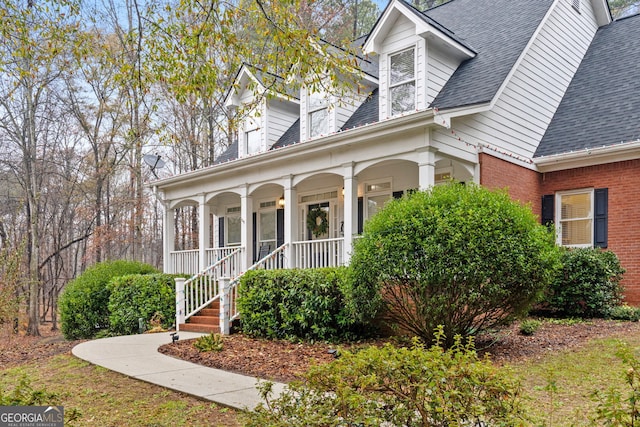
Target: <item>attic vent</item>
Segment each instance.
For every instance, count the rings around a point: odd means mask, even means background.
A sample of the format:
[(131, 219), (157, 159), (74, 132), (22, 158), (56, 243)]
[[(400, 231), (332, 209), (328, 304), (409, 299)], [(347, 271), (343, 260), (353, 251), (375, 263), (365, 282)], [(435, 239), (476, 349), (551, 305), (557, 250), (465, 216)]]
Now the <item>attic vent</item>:
[(581, 0), (571, 0), (572, 6), (577, 12), (580, 12), (580, 6)]

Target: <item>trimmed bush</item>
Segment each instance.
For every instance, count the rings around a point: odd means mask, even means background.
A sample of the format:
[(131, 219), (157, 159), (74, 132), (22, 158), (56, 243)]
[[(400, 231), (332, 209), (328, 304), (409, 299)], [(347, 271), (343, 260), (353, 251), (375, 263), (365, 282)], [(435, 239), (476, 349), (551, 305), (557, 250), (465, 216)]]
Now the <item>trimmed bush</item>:
[(623, 289), (620, 283), (624, 271), (616, 255), (610, 251), (606, 251), (596, 248), (565, 249), (562, 254), (562, 267), (549, 289), (546, 301), (549, 308), (563, 316), (588, 318), (593, 317), (608, 317), (613, 309), (622, 303)]
[(474, 334), (481, 330), (509, 322), (527, 313), (533, 303), (537, 301), (553, 278), (558, 258), (553, 234), (545, 227), (540, 225), (530, 209), (512, 201), (505, 191), (493, 191), (474, 185), (451, 184), (434, 187), (425, 192), (415, 192), (393, 201), (366, 223), (363, 237), (356, 240), (351, 265), (353, 276), (350, 300), (353, 315), (364, 321), (377, 315), (381, 308), (389, 324), (429, 342), (434, 339), (433, 332), (438, 325), (443, 325), (446, 337)]
[[(388, 344), (381, 348), (371, 347), (355, 353), (344, 352), (341, 357), (330, 364), (315, 366), (304, 376), (304, 381), (290, 384), (278, 399), (259, 405), (256, 410), (248, 414), (247, 426), (418, 426), (527, 426), (521, 396), (521, 385), (509, 369), (496, 367), (487, 359), (478, 359), (472, 340), (464, 344), (459, 336), (452, 340), (453, 346), (448, 350), (443, 349), (444, 337), (441, 329), (435, 333), (436, 344), (427, 349), (415, 340), (412, 348), (397, 348)], [(263, 397), (268, 397), (269, 387), (262, 387)]]
[(60, 297), (59, 304), (62, 332), (67, 339), (91, 339), (100, 331), (108, 328), (109, 324), (109, 291), (106, 286), (112, 278), (128, 274), (146, 274), (158, 272), (155, 268), (150, 265), (131, 261), (118, 260), (95, 264), (75, 279), (68, 283)]
[(242, 315), (242, 331), (251, 336), (281, 339), (327, 340), (346, 339), (353, 337), (358, 326), (346, 312), (343, 292), (344, 284), (347, 279), (347, 269), (343, 267), (306, 270), (257, 270), (248, 272), (242, 277), (239, 290), (238, 307)]
[(538, 320), (532, 319), (526, 319), (521, 322), (519, 330), (522, 335), (529, 336), (534, 335), (541, 326), (542, 322)]
[(164, 327), (171, 326), (175, 320), (175, 275), (159, 274), (121, 276), (113, 279), (107, 286), (110, 293), (108, 308), (110, 313), (109, 318), (109, 329), (111, 333), (118, 335), (126, 335), (138, 333), (140, 317), (144, 320), (145, 325), (149, 324), (152, 318), (159, 316)]

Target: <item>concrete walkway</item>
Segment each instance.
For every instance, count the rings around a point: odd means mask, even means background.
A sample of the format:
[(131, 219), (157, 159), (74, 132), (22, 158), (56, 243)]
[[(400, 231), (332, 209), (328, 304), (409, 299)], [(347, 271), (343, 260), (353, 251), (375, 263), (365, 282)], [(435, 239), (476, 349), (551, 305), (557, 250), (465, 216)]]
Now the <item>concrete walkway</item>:
[[(230, 407), (243, 410), (251, 410), (262, 400), (255, 386), (259, 379), (206, 367), (164, 355), (156, 351), (160, 346), (172, 342), (169, 333), (158, 333), (106, 338), (81, 343), (73, 348), (72, 353), (77, 357), (89, 362), (140, 380), (185, 393)], [(195, 338), (203, 335), (197, 333), (179, 332), (180, 340)], [(285, 384), (275, 383), (274, 392), (278, 394), (284, 390)]]

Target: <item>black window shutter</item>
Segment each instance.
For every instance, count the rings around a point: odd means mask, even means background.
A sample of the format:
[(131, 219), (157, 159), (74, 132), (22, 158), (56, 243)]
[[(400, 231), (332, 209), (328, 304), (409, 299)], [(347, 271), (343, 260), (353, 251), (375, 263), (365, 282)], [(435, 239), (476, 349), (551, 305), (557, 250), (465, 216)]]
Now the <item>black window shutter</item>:
[(552, 193), (551, 195), (543, 195), (542, 198), (541, 224), (545, 225), (549, 227), (553, 226), (554, 222), (554, 207), (555, 197)]
[[(279, 247), (284, 244), (284, 209), (277, 209), (276, 214), (276, 246)], [(272, 248), (272, 250), (274, 249), (276, 248)]]
[(594, 198), (595, 196), (594, 205), (595, 210), (594, 217), (594, 247), (607, 248), (608, 244), (607, 240), (608, 240), (608, 188), (594, 189)]
[(256, 258), (258, 254), (257, 245), (257, 213), (253, 212), (252, 216), (253, 220), (252, 229), (252, 233), (253, 255), (253, 262), (256, 262), (257, 260)]
[(223, 217), (219, 217), (218, 220), (218, 246), (220, 247), (224, 247), (225, 245), (225, 235), (224, 231), (225, 223), (225, 218)]
[(394, 199), (399, 199), (403, 196), (404, 192), (405, 191), (397, 191), (392, 193)]
[(362, 235), (363, 231), (364, 213), (364, 208), (363, 197), (358, 197), (357, 202), (357, 233)]

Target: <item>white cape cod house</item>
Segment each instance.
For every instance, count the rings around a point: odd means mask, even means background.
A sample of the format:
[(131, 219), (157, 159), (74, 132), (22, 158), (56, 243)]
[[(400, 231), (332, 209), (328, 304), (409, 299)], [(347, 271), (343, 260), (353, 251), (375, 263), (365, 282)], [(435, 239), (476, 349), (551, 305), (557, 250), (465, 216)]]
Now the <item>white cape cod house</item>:
[[(363, 224), (389, 200), (415, 189), (425, 189), (446, 181), (473, 182), (491, 187), (508, 187), (512, 198), (531, 203), (534, 211), (557, 225), (560, 245), (621, 247), (626, 243), (615, 238), (616, 219), (606, 213), (606, 202), (616, 194), (615, 183), (607, 184), (603, 245), (602, 222), (593, 212), (603, 209), (599, 182), (577, 183), (578, 187), (566, 187), (560, 178), (554, 189), (545, 183), (546, 174), (597, 176), (584, 168), (627, 162), (629, 174), (640, 170), (637, 132), (582, 140), (588, 145), (608, 148), (622, 141), (627, 149), (624, 154), (605, 148), (601, 157), (571, 163), (560, 137), (547, 133), (551, 124), (566, 93), (595, 39), (606, 38), (591, 56), (608, 47), (606, 29), (623, 27), (638, 34), (640, 18), (612, 22), (607, 0), (455, 0), (422, 13), (402, 0), (392, 0), (362, 45), (363, 52), (361, 89), (341, 102), (318, 93), (301, 92), (295, 96), (264, 97), (258, 104), (259, 113), (247, 118), (239, 128), (237, 141), (210, 167), (156, 181), (152, 184), (164, 202), (164, 271), (194, 274), (207, 270), (195, 282), (211, 287), (209, 291), (179, 288), (179, 323), (221, 296), (220, 277), (227, 276), (231, 282), (249, 268), (312, 268), (348, 264), (353, 241), (362, 231)], [(175, 251), (175, 209), (185, 205), (199, 206), (199, 250)], [(247, 88), (249, 81), (261, 87), (260, 71), (244, 65), (226, 102), (230, 108), (252, 101), (255, 93)], [(636, 61), (636, 79), (628, 89), (640, 100), (639, 73)], [(639, 248), (633, 254), (618, 254), (629, 271), (631, 259), (640, 255)], [(633, 289), (640, 276), (632, 267), (627, 289)], [(640, 45), (633, 41), (636, 57), (640, 59)], [(223, 312), (234, 299), (223, 299)]]

